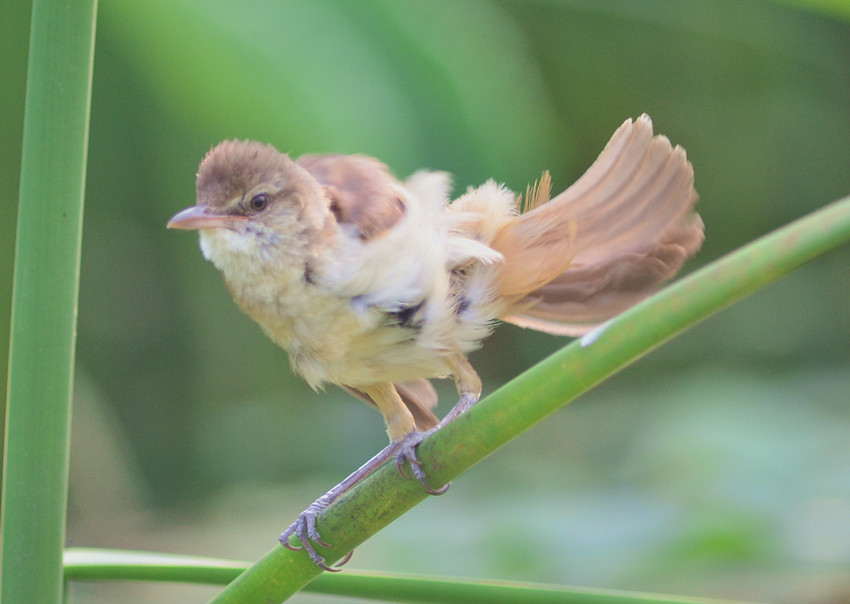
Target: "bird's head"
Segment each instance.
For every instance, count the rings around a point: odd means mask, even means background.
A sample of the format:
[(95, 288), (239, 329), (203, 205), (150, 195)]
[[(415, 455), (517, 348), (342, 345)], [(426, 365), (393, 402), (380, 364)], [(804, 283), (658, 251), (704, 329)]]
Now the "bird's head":
[(299, 239), (316, 232), (325, 222), (328, 212), (327, 200), (322, 188), (310, 174), (274, 147), (253, 141), (230, 140), (221, 143), (209, 152), (200, 164), (197, 176), (197, 203), (173, 216), (167, 226), (174, 229), (200, 230), (201, 244), (205, 256), (220, 266), (220, 254), (240, 253), (249, 257), (268, 257), (276, 248), (297, 245)]

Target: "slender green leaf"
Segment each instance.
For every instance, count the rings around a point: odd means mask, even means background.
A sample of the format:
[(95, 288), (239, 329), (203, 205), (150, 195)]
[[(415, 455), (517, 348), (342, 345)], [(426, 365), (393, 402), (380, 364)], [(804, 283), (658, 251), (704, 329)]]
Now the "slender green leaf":
[[(521, 602), (531, 604), (634, 604), (649, 602), (660, 604), (720, 604), (719, 600), (712, 600), (568, 586), (497, 581), (478, 581), (430, 576), (384, 573), (348, 572), (336, 575), (325, 574), (305, 587), (304, 592), (398, 602), (432, 602), (441, 604), (486, 602), (493, 604)], [(142, 552), (73, 548), (65, 552), (65, 572), (68, 580), (113, 580), (177, 581), (190, 583), (226, 584), (248, 567), (247, 563), (188, 556)]]
[[(27, 53), (31, 8), (30, 1), (4, 2), (0, 24), (0, 74), (0, 113), (3, 117), (0, 121), (0, 225), (14, 225), (20, 176), (20, 157), (26, 77)], [(0, 229), (0, 285), (0, 321), (0, 368), (8, 367), (8, 348), (3, 345), (9, 341), (9, 319), (11, 308), (11, 288), (4, 285), (11, 282), (14, 258), (14, 228)], [(5, 397), (1, 397), (0, 405), (0, 434), (5, 433)], [(6, 374), (0, 370), (0, 392), (6, 393)], [(2, 465), (2, 449), (0, 449), (0, 465)]]
[(59, 602), (62, 595), (62, 568), (68, 476), (69, 429), (79, 274), (83, 197), (91, 90), (96, 1), (36, 0), (33, 4), (25, 110), (13, 292), (2, 513), (2, 601), (7, 602)]

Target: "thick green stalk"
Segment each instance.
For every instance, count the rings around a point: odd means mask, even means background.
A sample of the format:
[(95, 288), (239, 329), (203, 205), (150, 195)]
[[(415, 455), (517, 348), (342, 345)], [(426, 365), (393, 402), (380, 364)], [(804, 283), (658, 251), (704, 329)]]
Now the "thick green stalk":
[(59, 603), (62, 598), (62, 567), (68, 475), (69, 432), (79, 274), (83, 197), (91, 90), (96, 0), (37, 0), (33, 3), (21, 165), (21, 176), (13, 290), (2, 511), (2, 602)]
[[(845, 198), (754, 242), (687, 277), (568, 346), (503, 387), (421, 444), (419, 454), (433, 487), (444, 484), (562, 406), (680, 332), (815, 257), (850, 240), (850, 198)], [(336, 546), (332, 549), (319, 548), (328, 560), (336, 560), (428, 496), (416, 481), (404, 480), (390, 463), (359, 484), (321, 515), (317, 524), (323, 539)], [(282, 602), (322, 572), (304, 553), (275, 547), (213, 600), (217, 604)]]

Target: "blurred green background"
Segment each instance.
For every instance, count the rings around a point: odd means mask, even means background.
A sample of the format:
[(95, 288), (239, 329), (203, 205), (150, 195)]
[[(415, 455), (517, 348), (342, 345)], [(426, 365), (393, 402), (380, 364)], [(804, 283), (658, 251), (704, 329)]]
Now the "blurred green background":
[[(519, 191), (549, 168), (558, 192), (583, 173), (621, 121), (647, 111), (659, 132), (685, 147), (694, 166), (708, 240), (690, 270), (850, 192), (850, 8), (841, 2), (802, 4), (744, 0), (376, 1), (101, 0), (98, 20), (81, 284), (68, 541), (74, 545), (148, 549), (254, 560), (264, 553), (301, 509), (386, 443), (380, 415), (335, 388), (316, 395), (290, 373), (286, 358), (234, 304), (214, 268), (201, 258), (195, 235), (164, 230), (168, 217), (194, 201), (194, 171), (205, 152), (223, 138), (258, 138), (288, 152), (358, 152), (380, 157), (401, 177), (423, 167), (452, 172), (458, 192), (492, 177)], [(846, 602), (850, 597), (850, 252), (845, 246), (700, 325), (547, 420), (458, 480), (447, 496), (425, 502), (357, 550), (351, 567), (535, 581), (780, 602)], [(0, 311), (8, 317), (27, 36), (27, 2), (3, 6), (2, 163), (0, 225)], [(568, 341), (503, 325), (473, 360), (489, 392)], [(217, 590), (202, 587), (79, 584), (73, 588), (77, 602), (202, 601)], [(441, 411), (453, 403), (452, 387), (443, 383)]]

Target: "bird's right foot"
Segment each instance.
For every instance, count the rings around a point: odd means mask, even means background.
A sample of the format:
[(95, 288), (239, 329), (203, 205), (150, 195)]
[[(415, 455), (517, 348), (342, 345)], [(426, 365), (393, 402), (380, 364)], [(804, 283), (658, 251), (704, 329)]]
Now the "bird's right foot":
[(435, 489), (429, 485), (426, 479), (426, 474), (420, 462), (417, 457), (417, 448), (422, 441), (438, 429), (434, 428), (424, 432), (413, 432), (407, 435), (398, 443), (397, 448), (393, 454), (393, 460), (399, 472), (408, 479), (409, 477), (404, 470), (404, 463), (409, 462), (413, 475), (420, 483), (428, 494), (435, 495), (443, 495), (450, 487), (450, 482), (438, 489)]

